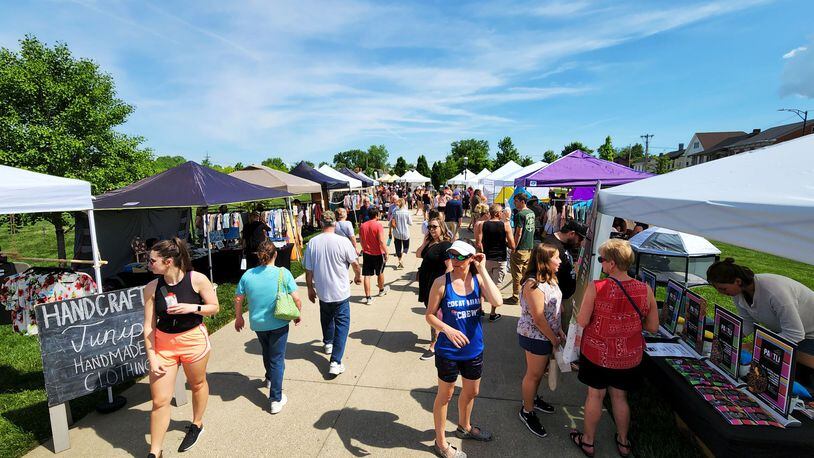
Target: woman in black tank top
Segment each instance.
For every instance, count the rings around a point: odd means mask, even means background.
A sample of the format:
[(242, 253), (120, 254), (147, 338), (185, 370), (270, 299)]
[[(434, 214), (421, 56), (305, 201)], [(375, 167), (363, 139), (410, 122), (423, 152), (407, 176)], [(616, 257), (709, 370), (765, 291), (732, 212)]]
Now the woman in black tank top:
[[(487, 272), (495, 285), (501, 286), (506, 270), (507, 250), (514, 250), (514, 238), (508, 222), (502, 219), (503, 207), (499, 204), (492, 204), (489, 209), (490, 219), (482, 224), (476, 240), (476, 245), (485, 255), (485, 263)], [(491, 307), (489, 319), (492, 323), (502, 316), (495, 313), (495, 307)]]
[(144, 287), (145, 315), (144, 328), (145, 344), (150, 370), (150, 385), (152, 397), (150, 456), (161, 457), (162, 443), (170, 421), (170, 406), (179, 365), (183, 365), (193, 396), (193, 419), (178, 450), (185, 451), (195, 445), (203, 428), (202, 420), (209, 393), (206, 377), (206, 367), (210, 353), (210, 343), (202, 317), (216, 315), (219, 310), (218, 299), (213, 287), (205, 275), (192, 271), (188, 251), (184, 242), (177, 238), (159, 242), (153, 246), (149, 254), (148, 268), (159, 277)]

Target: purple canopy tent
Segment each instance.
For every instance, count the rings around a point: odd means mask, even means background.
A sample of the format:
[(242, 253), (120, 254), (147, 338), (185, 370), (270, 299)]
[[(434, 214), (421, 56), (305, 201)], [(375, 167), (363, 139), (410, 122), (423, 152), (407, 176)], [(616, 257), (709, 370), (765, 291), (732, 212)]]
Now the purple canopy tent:
[(628, 167), (598, 158), (585, 153), (580, 150), (576, 150), (535, 172), (516, 178), (514, 182), (514, 186), (535, 187), (578, 187), (593, 186), (600, 181), (603, 187), (625, 184), (653, 176), (651, 173), (636, 171)]

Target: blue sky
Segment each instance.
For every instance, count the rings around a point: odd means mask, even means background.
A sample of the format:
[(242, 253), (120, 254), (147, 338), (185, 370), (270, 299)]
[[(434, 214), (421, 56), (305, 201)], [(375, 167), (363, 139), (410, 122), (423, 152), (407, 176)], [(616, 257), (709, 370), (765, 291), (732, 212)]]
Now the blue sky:
[(546, 1), (498, 0), (482, 2), (288, 1), (0, 1), (0, 46), (18, 49), (17, 41), (28, 32), (47, 42), (66, 41), (74, 55), (93, 59), (115, 78), (120, 97), (137, 108), (122, 130), (145, 138), (158, 155), (180, 155), (199, 161), (208, 153), (216, 163), (255, 162), (277, 155), (292, 163), (302, 159), (330, 161), (336, 152), (376, 144), (387, 145), (393, 161), (400, 154), (411, 162), (421, 153), (431, 161), (443, 158), (451, 142), (463, 138), (487, 139), (494, 150), (499, 139), (510, 135), (521, 152), (539, 159), (546, 149), (558, 150), (574, 139), (596, 148), (610, 134), (617, 147), (637, 142), (643, 133), (653, 133), (653, 152), (665, 151), (689, 140), (695, 131), (760, 129), (796, 120), (793, 114), (776, 112), (779, 107), (814, 108), (814, 2), (787, 0), (682, 1)]

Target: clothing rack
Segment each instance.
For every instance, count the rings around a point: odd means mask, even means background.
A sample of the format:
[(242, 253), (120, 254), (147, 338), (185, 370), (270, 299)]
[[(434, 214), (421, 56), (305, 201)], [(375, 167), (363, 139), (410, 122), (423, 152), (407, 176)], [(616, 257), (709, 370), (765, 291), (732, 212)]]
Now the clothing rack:
[[(59, 258), (50, 258), (28, 257), (21, 256), (19, 253), (9, 252), (0, 252), (0, 256), (4, 256), (19, 261), (48, 262), (90, 265), (94, 265), (94, 261), (90, 260), (67, 259)], [(108, 261), (100, 260), (98, 264), (103, 265), (108, 264)]]

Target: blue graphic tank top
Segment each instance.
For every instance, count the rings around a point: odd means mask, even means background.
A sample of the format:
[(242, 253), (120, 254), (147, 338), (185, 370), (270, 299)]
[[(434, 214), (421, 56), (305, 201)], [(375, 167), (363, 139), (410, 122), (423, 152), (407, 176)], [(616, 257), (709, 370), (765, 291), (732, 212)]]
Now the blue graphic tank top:
[(470, 344), (458, 349), (443, 332), (439, 334), (435, 349), (436, 354), (446, 359), (458, 361), (464, 361), (474, 359), (482, 353), (484, 348), (481, 321), (479, 313), (481, 308), (481, 296), (477, 276), (473, 274), (474, 287), (472, 292), (465, 296), (458, 295), (453, 288), (450, 273), (446, 273), (445, 295), (441, 301), (440, 308), (442, 312), (442, 321), (453, 328), (458, 330), (467, 336)]

